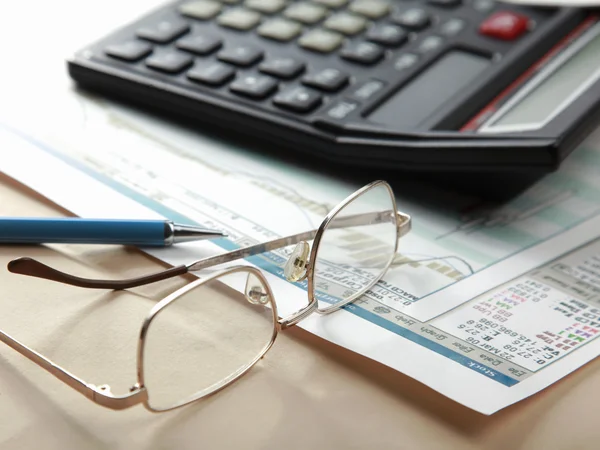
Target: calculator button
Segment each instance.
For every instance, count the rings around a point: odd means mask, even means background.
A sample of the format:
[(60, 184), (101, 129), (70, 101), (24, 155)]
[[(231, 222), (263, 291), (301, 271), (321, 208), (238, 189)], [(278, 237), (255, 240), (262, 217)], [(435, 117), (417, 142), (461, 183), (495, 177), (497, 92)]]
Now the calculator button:
[(162, 44), (167, 43), (188, 32), (190, 28), (187, 23), (180, 21), (171, 21), (163, 20), (154, 25), (145, 27), (138, 30), (136, 33), (138, 37), (157, 43)]
[(152, 46), (146, 42), (135, 40), (126, 42), (109, 46), (105, 49), (105, 53), (111, 57), (131, 62), (137, 61), (149, 55), (152, 51)]
[(195, 19), (206, 20), (210, 19), (217, 15), (222, 10), (222, 4), (213, 0), (199, 0), (186, 3), (179, 6), (179, 12), (184, 15)]
[(431, 23), (431, 19), (427, 11), (419, 8), (411, 8), (393, 15), (392, 20), (399, 25), (403, 26), (410, 29), (416, 30), (420, 30), (425, 28)]
[(258, 34), (263, 37), (280, 41), (288, 41), (293, 39), (301, 33), (302, 29), (301, 25), (295, 22), (281, 18), (275, 18), (262, 24), (258, 29)]
[(237, 94), (257, 99), (265, 98), (275, 91), (277, 87), (277, 81), (267, 76), (259, 75), (248, 75), (234, 81), (230, 86), (231, 91)]
[(224, 27), (245, 31), (253, 28), (260, 22), (261, 16), (258, 12), (249, 10), (242, 8), (234, 8), (226, 11), (217, 18), (217, 22)]
[(235, 70), (228, 65), (218, 62), (203, 62), (195, 65), (191, 70), (187, 72), (187, 76), (190, 80), (212, 86), (220, 86), (234, 78)]
[(341, 101), (335, 104), (328, 110), (326, 114), (329, 118), (337, 120), (342, 120), (346, 118), (354, 111), (360, 106), (357, 102), (350, 101)]
[(155, 54), (144, 61), (148, 67), (155, 70), (173, 74), (182, 71), (191, 65), (193, 61), (192, 57), (186, 54), (177, 52), (166, 52)]
[(355, 13), (360, 14), (367, 17), (371, 19), (378, 19), (388, 14), (390, 10), (390, 6), (388, 2), (383, 0), (354, 0), (352, 4), (350, 5), (349, 10)]
[(360, 85), (352, 91), (350, 95), (351, 97), (360, 101), (366, 101), (374, 97), (378, 93), (385, 87), (385, 83), (379, 80), (368, 80)]
[(400, 27), (392, 25), (383, 24), (381, 25), (377, 25), (368, 30), (367, 37), (368, 40), (379, 44), (391, 47), (398, 47), (407, 41), (408, 37), (408, 33)]
[(262, 50), (249, 46), (237, 46), (239, 47), (227, 48), (220, 51), (217, 56), (219, 60), (233, 64), (238, 66), (247, 67), (252, 65), (259, 61), (263, 56)]
[(379, 61), (383, 58), (384, 52), (383, 48), (375, 44), (367, 42), (359, 42), (357, 43), (352, 43), (341, 51), (342, 58), (350, 61), (368, 65), (373, 64)]
[(394, 64), (395, 70), (399, 71), (403, 71), (409, 69), (414, 66), (415, 66), (419, 59), (418, 55), (411, 53), (406, 53), (399, 56), (396, 60)]
[(314, 3), (318, 3), (325, 6), (329, 8), (339, 8), (347, 4), (349, 0), (313, 0)]
[(332, 92), (336, 91), (343, 87), (349, 81), (349, 75), (342, 72), (336, 69), (326, 69), (319, 72), (305, 76), (302, 81), (305, 85), (317, 88), (321, 90)]
[(327, 13), (327, 9), (319, 5), (306, 2), (296, 3), (287, 8), (283, 14), (288, 18), (306, 24), (313, 24), (318, 22), (324, 18)]
[(343, 41), (343, 36), (338, 33), (322, 29), (314, 29), (303, 35), (299, 40), (299, 45), (306, 49), (324, 53), (329, 53), (339, 48)]
[(443, 23), (440, 27), (440, 33), (446, 36), (450, 37), (458, 35), (466, 26), (466, 21), (462, 19), (452, 18)]
[(462, 2), (462, 0), (427, 0), (428, 3), (436, 6), (449, 7), (455, 7), (459, 6)]
[(267, 14), (273, 14), (278, 12), (282, 10), (286, 4), (286, 0), (246, 0), (245, 5), (248, 8)]
[(278, 58), (276, 59), (268, 60), (264, 62), (259, 66), (259, 70), (264, 73), (280, 78), (287, 79), (292, 79), (301, 73), (305, 68), (304, 64), (292, 58)]
[(347, 35), (354, 35), (363, 31), (367, 24), (367, 21), (364, 17), (344, 12), (340, 12), (331, 16), (324, 22), (324, 26), (329, 29)]
[(420, 53), (427, 53), (432, 52), (442, 47), (444, 43), (444, 39), (438, 36), (432, 35), (427, 37), (421, 41), (417, 48)]
[(305, 113), (311, 111), (321, 104), (322, 98), (320, 94), (301, 86), (296, 86), (280, 93), (274, 98), (273, 102), (279, 107), (297, 112), (301, 112)]
[(209, 35), (193, 35), (182, 38), (175, 44), (179, 49), (188, 51), (200, 55), (208, 55), (221, 47), (222, 43), (221, 39), (215, 36)]
[(507, 11), (502, 11), (494, 14), (488, 18), (481, 24), (479, 29), (480, 33), (486, 36), (504, 40), (515, 40), (528, 30), (529, 22), (529, 18), (523, 15)]
[(481, 12), (485, 13), (489, 12), (495, 7), (496, 3), (494, 0), (474, 0), (473, 3), (473, 8), (478, 11)]

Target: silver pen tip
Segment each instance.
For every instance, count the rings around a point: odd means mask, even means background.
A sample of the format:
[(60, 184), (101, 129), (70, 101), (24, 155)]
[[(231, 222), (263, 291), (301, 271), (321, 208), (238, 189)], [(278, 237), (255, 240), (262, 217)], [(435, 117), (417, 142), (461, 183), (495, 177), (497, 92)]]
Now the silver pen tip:
[(227, 236), (227, 233), (219, 230), (207, 229), (200, 227), (191, 225), (173, 224), (173, 243), (180, 243), (214, 239)]

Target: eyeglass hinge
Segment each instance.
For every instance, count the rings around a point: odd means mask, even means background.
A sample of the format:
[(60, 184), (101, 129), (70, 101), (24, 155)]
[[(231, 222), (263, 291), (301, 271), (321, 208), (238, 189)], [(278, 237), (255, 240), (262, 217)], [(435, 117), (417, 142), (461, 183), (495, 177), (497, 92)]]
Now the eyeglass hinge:
[(279, 322), (282, 330), (290, 327), (297, 324), (304, 319), (309, 316), (315, 311), (317, 310), (318, 304), (316, 300), (314, 300), (306, 307), (300, 310), (288, 317), (283, 319), (280, 319)]
[(398, 233), (398, 238), (403, 237), (411, 231), (412, 227), (412, 219), (410, 215), (397, 211), (396, 216), (397, 227)]
[(131, 388), (129, 393), (123, 396), (117, 396), (112, 393), (109, 385), (102, 385), (98, 386), (91, 384), (87, 384), (86, 387), (89, 391), (84, 394), (91, 400), (97, 404), (115, 410), (122, 410), (143, 402), (147, 399), (147, 393), (145, 388), (136, 384)]

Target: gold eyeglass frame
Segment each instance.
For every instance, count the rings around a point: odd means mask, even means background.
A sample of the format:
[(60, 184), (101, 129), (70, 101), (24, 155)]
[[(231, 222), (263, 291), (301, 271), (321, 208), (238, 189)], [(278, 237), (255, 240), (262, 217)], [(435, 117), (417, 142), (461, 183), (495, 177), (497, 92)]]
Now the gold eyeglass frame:
[[(384, 181), (375, 181), (358, 190), (337, 205), (324, 219), (318, 229), (281, 238), (202, 259), (153, 274), (125, 280), (98, 280), (79, 277), (59, 271), (31, 258), (19, 258), (9, 262), (8, 268), (10, 272), (59, 282), (84, 288), (105, 289), (127, 289), (160, 281), (190, 272), (196, 271), (296, 244), (304, 247), (303, 256), (287, 262), (302, 271), (302, 275), (293, 281), (308, 280), (308, 304), (285, 318), (278, 319), (276, 302), (269, 283), (261, 271), (251, 266), (234, 266), (193, 282), (179, 289), (157, 303), (152, 309), (142, 325), (137, 350), (137, 382), (126, 396), (114, 396), (108, 385), (96, 385), (87, 383), (2, 331), (0, 331), (0, 340), (97, 404), (115, 410), (125, 409), (141, 403), (150, 411), (157, 412), (175, 409), (220, 391), (238, 379), (254, 366), (272, 346), (279, 332), (298, 323), (313, 313), (328, 314), (338, 310), (355, 300), (379, 281), (388, 270), (398, 249), (398, 240), (411, 230), (412, 221), (410, 215), (398, 211), (394, 194), (390, 185)], [(206, 394), (165, 410), (155, 410), (148, 404), (148, 394), (143, 382), (143, 355), (148, 328), (154, 317), (168, 305), (191, 290), (218, 278), (241, 271), (257, 277), (266, 289), (274, 316), (274, 329), (271, 341), (267, 344), (260, 355), (242, 370), (237, 371), (221, 382), (217, 387)], [(394, 252), (380, 275), (358, 293), (324, 309), (319, 309), (315, 291), (315, 263), (324, 233), (335, 219), (336, 227), (367, 225), (386, 222), (393, 219), (397, 225)], [(363, 213), (341, 218), (336, 217), (346, 206), (365, 193), (382, 185), (389, 191), (393, 209), (375, 213)], [(307, 252), (308, 240), (314, 240), (309, 257)]]
[[(250, 266), (236, 266), (212, 274), (208, 277), (196, 280), (179, 289), (157, 303), (150, 311), (144, 321), (140, 330), (137, 347), (137, 382), (130, 389), (128, 394), (120, 396), (113, 395), (109, 385), (95, 385), (84, 381), (6, 333), (0, 330), (0, 340), (50, 373), (63, 382), (95, 403), (113, 410), (123, 410), (142, 403), (150, 412), (164, 412), (179, 408), (208, 396), (213, 395), (231, 384), (248, 372), (267, 352), (272, 346), (279, 332), (285, 328), (286, 319), (279, 319), (276, 304), (270, 285), (260, 270)], [(170, 408), (162, 409), (153, 408), (149, 402), (148, 391), (144, 384), (144, 354), (148, 330), (152, 322), (157, 315), (172, 303), (190, 291), (212, 281), (237, 272), (245, 272), (257, 278), (265, 289), (273, 315), (273, 331), (270, 340), (256, 358), (230, 376), (206, 389), (207, 393), (179, 403)]]

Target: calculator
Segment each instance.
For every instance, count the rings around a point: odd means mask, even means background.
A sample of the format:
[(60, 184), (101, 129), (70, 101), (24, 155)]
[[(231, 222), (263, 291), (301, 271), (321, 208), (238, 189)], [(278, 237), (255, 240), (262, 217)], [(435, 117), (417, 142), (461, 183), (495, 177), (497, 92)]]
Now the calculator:
[(253, 137), (286, 154), (294, 153), (337, 165), (421, 172), (546, 173), (556, 169), (564, 158), (600, 123), (600, 21), (597, 12), (582, 9), (525, 7), (485, 0), (185, 0), (166, 4), (77, 52), (68, 62), (69, 74), (81, 87), (189, 120), (208, 130), (216, 127), (234, 135)]

